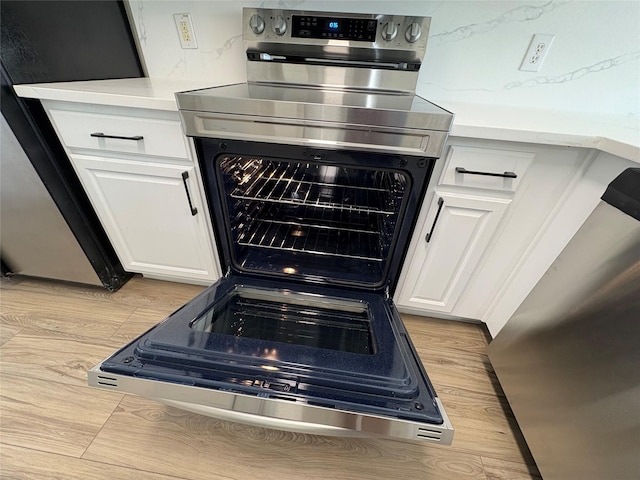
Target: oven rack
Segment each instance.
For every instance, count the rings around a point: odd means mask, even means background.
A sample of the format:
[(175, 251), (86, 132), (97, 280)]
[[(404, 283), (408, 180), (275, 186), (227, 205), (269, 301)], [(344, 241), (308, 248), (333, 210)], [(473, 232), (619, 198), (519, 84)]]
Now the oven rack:
[(305, 182), (329, 185), (334, 185), (371, 190), (389, 191), (397, 188), (404, 189), (404, 185), (395, 185), (403, 183), (402, 176), (389, 171), (361, 169), (296, 161), (259, 158), (248, 158), (228, 156), (221, 160), (220, 168), (223, 176), (233, 178), (233, 182), (238, 185), (250, 186), (252, 182), (263, 178), (275, 181), (281, 179), (285, 180), (290, 179)]
[(380, 262), (384, 260), (381, 247), (380, 234), (376, 232), (330, 228), (324, 228), (320, 226), (291, 222), (257, 219), (253, 219), (246, 229), (240, 230), (237, 239), (239, 245), (287, 251), (371, 261)]
[[(233, 173), (236, 182), (231, 194), (231, 198), (292, 205), (303, 205), (320, 208), (391, 215), (396, 212), (398, 191), (402, 186), (396, 185), (392, 178), (393, 174), (389, 172), (377, 172), (372, 176), (368, 176), (363, 172), (357, 172), (350, 175), (337, 167), (287, 162), (268, 162), (264, 168), (259, 170), (255, 165), (258, 161), (254, 160), (250, 168), (245, 165), (243, 169), (237, 169)], [(240, 178), (241, 172), (251, 171)]]
[(386, 222), (388, 217), (366, 212), (347, 210), (318, 209), (311, 206), (300, 205), (294, 206), (264, 202), (248, 201), (243, 201), (243, 203), (236, 206), (237, 213), (234, 227), (243, 223), (249, 223), (256, 219), (266, 222), (271, 222), (327, 229), (341, 230), (375, 234), (384, 230), (382, 225)]
[(368, 190), (357, 187), (348, 187), (332, 185), (326, 185), (297, 181), (290, 179), (282, 179), (275, 182), (265, 181), (263, 187), (269, 185), (267, 189), (261, 188), (253, 194), (241, 191), (237, 189), (231, 193), (231, 198), (294, 205), (304, 205), (316, 208), (336, 209), (390, 215), (394, 213), (395, 209), (393, 204), (387, 201), (389, 196), (387, 193)]

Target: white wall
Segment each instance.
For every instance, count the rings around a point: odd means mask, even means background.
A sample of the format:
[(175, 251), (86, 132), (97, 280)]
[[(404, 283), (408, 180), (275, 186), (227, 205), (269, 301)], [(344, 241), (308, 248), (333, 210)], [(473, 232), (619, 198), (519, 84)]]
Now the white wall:
[[(245, 81), (244, 53), (240, 36), (242, 5), (298, 9), (425, 15), (432, 17), (430, 37), (417, 91), (422, 96), (436, 102), (461, 102), (556, 109), (583, 112), (617, 113), (640, 120), (640, 2), (636, 0), (464, 1), (415, 1), (369, 0), (365, 1), (313, 0), (284, 1), (128, 0), (149, 76), (203, 80), (215, 85)], [(556, 38), (540, 71), (524, 72), (517, 70), (534, 33), (556, 34)], [(181, 50), (173, 17), (173, 13), (191, 13), (199, 49)]]

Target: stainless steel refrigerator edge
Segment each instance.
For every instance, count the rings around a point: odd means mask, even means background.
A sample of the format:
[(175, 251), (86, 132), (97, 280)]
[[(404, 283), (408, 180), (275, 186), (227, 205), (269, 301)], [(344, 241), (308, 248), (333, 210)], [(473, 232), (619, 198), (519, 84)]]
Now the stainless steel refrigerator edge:
[(93, 268), (46, 189), (6, 121), (3, 115), (1, 119), (0, 152), (0, 214), (2, 229), (0, 236), (3, 262), (10, 266), (11, 271), (30, 276), (58, 279), (103, 286)]
[(2, 242), (2, 273), (20, 274), (100, 285), (112, 291), (119, 289), (131, 276), (121, 265), (38, 99), (19, 99), (12, 86), (18, 84), (137, 77), (144, 75), (136, 50), (122, 0), (106, 0), (99, 2), (77, 2), (61, 0), (41, 1), (15, 1), (0, 3), (1, 110), (3, 119), (2, 142), (2, 213), (1, 218)]
[[(597, 479), (640, 479), (640, 223), (638, 215), (640, 202), (640, 169), (628, 169), (611, 184), (600, 203), (489, 347), (489, 356), (544, 480)], [(625, 201), (635, 202), (632, 209), (623, 211), (607, 203), (610, 190), (623, 175), (633, 179), (627, 186)]]

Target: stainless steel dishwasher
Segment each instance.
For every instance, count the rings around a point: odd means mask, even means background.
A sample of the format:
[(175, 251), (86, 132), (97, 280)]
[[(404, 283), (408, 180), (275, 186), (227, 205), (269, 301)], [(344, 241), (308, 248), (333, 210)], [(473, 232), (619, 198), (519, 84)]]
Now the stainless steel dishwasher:
[(544, 480), (599, 479), (625, 480), (640, 478), (640, 168), (626, 170), (611, 183), (596, 208), (489, 347), (489, 356)]

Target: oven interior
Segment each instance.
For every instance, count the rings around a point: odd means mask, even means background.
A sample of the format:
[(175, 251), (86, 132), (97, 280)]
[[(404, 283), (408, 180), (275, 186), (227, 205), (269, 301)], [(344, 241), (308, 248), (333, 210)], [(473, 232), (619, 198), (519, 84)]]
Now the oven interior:
[(374, 287), (384, 284), (388, 271), (390, 254), (398, 237), (398, 227), (402, 222), (411, 185), (406, 172), (377, 168), (368, 168), (267, 157), (222, 154), (216, 158), (215, 165), (221, 198), (224, 209), (232, 264), (240, 271), (318, 280), (324, 282)]

